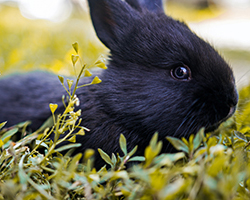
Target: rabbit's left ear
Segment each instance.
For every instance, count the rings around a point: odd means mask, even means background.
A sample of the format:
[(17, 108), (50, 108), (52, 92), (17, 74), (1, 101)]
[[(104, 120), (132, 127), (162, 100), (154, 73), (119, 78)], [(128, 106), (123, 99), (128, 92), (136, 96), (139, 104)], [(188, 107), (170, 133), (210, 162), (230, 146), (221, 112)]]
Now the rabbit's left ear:
[(126, 0), (127, 4), (128, 3), (134, 8), (139, 11), (143, 11), (141, 10), (146, 9), (152, 12), (157, 13), (164, 12), (162, 0)]
[(139, 14), (139, 12), (133, 9), (126, 1), (118, 0), (88, 0), (92, 22), (94, 26), (96, 33), (99, 38), (103, 43), (107, 47), (112, 50), (119, 43), (120, 37), (121, 39), (132, 26), (135, 20), (135, 19)]

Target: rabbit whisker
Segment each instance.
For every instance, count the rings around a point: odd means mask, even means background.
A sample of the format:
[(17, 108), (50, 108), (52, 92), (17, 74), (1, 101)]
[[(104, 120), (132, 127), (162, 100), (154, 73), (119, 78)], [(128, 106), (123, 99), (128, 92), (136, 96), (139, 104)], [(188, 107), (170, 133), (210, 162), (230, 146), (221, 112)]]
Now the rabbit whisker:
[[(190, 121), (196, 116), (191, 114), (195, 111), (194, 110), (193, 108), (198, 106), (196, 105), (198, 101), (199, 100), (195, 100), (192, 104), (190, 108), (188, 113), (187, 113), (185, 118), (184, 118), (182, 122), (178, 127), (173, 135), (174, 136), (176, 136), (178, 132), (185, 123), (189, 124), (188, 123), (188, 121)], [(190, 115), (191, 117), (191, 118), (189, 117)]]

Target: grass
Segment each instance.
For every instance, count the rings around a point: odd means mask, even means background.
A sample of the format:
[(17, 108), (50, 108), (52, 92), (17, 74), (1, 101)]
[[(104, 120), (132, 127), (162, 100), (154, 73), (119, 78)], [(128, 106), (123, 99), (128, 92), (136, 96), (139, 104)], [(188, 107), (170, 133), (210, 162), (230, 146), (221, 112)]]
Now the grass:
[(56, 23), (39, 20), (30, 20), (26, 19), (21, 15), (16, 7), (8, 7), (3, 6), (1, 9), (1, 16), (4, 16), (0, 20), (0, 26), (1, 30), (0, 35), (0, 41), (1, 45), (0, 50), (0, 72), (4, 75), (10, 73), (27, 71), (40, 69), (45, 70), (49, 70), (55, 73), (66, 74), (72, 74), (71, 68), (66, 66), (70, 65), (70, 57), (73, 52), (70, 43), (77, 41), (81, 47), (81, 54), (84, 55), (83, 62), (91, 63), (102, 54), (107, 54), (107, 50), (96, 37), (91, 22), (87, 13), (82, 11), (82, 13), (76, 11), (75, 15), (66, 21), (61, 23)]

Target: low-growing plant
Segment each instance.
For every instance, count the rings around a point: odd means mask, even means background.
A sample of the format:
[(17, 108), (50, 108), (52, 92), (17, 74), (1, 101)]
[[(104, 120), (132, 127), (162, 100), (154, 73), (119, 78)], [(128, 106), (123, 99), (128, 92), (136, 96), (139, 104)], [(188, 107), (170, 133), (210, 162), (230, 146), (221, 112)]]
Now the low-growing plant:
[[(84, 85), (78, 85), (80, 78), (84, 76), (91, 76), (89, 69), (92, 65), (83, 64), (78, 53), (78, 44), (74, 42), (73, 47), (76, 54), (71, 57), (76, 76), (75, 81), (59, 76), (59, 80), (67, 92), (67, 96), (61, 97), (66, 109), (62, 114), (56, 115), (57, 104), (49, 104), (52, 115), (37, 131), (29, 133), (27, 128), (30, 122), (24, 122), (10, 128), (5, 128), (5, 122), (0, 124), (0, 145), (1, 149), (0, 162), (0, 199), (112, 199), (177, 199), (200, 200), (209, 199), (232, 200), (249, 199), (250, 193), (250, 182), (249, 145), (250, 141), (248, 117), (250, 91), (249, 87), (245, 88), (240, 92), (241, 100), (238, 111), (235, 116), (220, 126), (218, 130), (213, 133), (205, 134), (203, 129), (188, 138), (179, 139), (171, 137), (166, 138), (180, 152), (171, 154), (161, 154), (162, 142), (158, 140), (158, 133), (154, 135), (145, 151), (144, 156), (134, 156), (138, 146), (134, 147), (133, 151), (128, 152), (126, 138), (121, 134), (119, 142), (123, 156), (115, 152), (110, 156), (100, 149), (98, 150), (102, 158), (107, 164), (97, 171), (93, 161), (94, 150), (89, 149), (84, 152), (72, 156), (72, 148), (81, 146), (75, 139), (77, 135), (84, 136), (88, 128), (81, 125), (81, 110), (77, 109), (80, 103), (75, 93), (78, 88), (93, 84), (98, 84), (101, 80), (96, 76), (91, 83)], [(101, 57), (92, 66), (106, 68)], [(19, 134), (23, 137), (15, 142), (14, 137)], [(77, 74), (77, 63), (81, 68)], [(69, 141), (72, 143), (64, 145), (64, 141)]]

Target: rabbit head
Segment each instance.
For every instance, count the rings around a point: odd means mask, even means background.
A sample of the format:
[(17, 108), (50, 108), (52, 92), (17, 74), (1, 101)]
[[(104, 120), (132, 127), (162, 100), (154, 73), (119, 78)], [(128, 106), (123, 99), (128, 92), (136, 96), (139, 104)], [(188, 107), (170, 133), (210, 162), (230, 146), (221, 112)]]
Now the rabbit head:
[(200, 128), (205, 127), (207, 131), (217, 128), (219, 124), (233, 114), (238, 100), (234, 77), (232, 70), (220, 55), (216, 52), (214, 48), (191, 31), (185, 23), (175, 20), (164, 14), (162, 2), (158, 0), (89, 0), (91, 18), (97, 35), (104, 45), (110, 49), (109, 69), (102, 74), (103, 82), (100, 86), (99, 95), (105, 111), (112, 119), (114, 123), (136, 138), (140, 137), (142, 139), (151, 138), (154, 132), (158, 131), (161, 139), (167, 136), (183, 137), (197, 132)]

